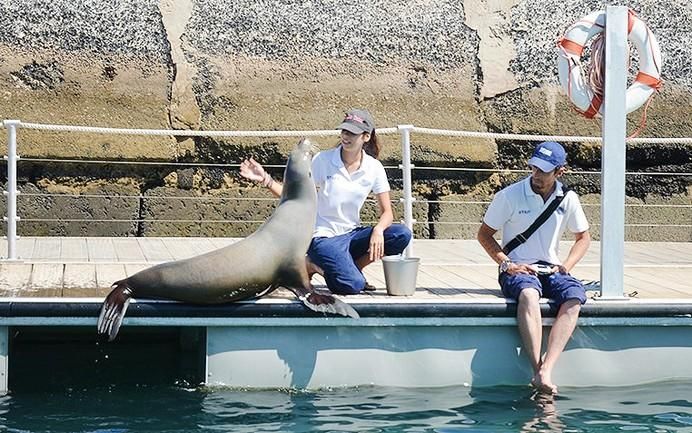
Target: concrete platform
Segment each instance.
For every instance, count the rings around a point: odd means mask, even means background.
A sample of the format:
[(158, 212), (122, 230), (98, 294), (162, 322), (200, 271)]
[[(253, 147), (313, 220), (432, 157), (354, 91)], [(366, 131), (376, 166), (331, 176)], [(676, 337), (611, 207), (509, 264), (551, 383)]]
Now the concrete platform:
[[(0, 260), (0, 297), (101, 297), (107, 294), (112, 283), (157, 263), (186, 258), (222, 247), (238, 240), (234, 238), (123, 238), (25, 237), (18, 241), (18, 261), (11, 262)], [(501, 296), (498, 288), (496, 267), (475, 240), (417, 240), (414, 244), (414, 255), (421, 258), (416, 294), (409, 299), (446, 300), (454, 302), (497, 298)], [(626, 295), (644, 299), (692, 299), (692, 243), (644, 242), (626, 242), (625, 247), (624, 287)], [(381, 261), (365, 268), (366, 279), (379, 290), (365, 294), (347, 297), (349, 302), (365, 302), (371, 300), (396, 302), (398, 298), (387, 296)], [(584, 280), (600, 280), (600, 242), (593, 242), (588, 254), (573, 271), (573, 275)], [(560, 249), (564, 257), (569, 250), (572, 242), (563, 242)], [(324, 281), (317, 275), (313, 281), (316, 286), (324, 286)], [(3, 240), (0, 244), (0, 251), (7, 251)], [(284, 292), (272, 296), (286, 297)]]
[[(250, 388), (309, 388), (368, 385), (397, 386), (483, 386), (503, 384), (526, 385), (532, 372), (521, 350), (515, 322), (516, 304), (499, 296), (496, 267), (475, 241), (423, 240), (414, 243), (414, 255), (422, 258), (414, 296), (405, 297), (387, 296), (381, 264), (366, 267), (366, 277), (379, 290), (361, 295), (341, 297), (359, 312), (361, 319), (324, 316), (305, 309), (289, 292), (279, 292), (263, 299), (216, 306), (196, 306), (174, 302), (141, 300), (131, 303), (118, 340), (141, 332), (135, 340), (145, 345), (160, 329), (180, 333), (175, 340), (201, 366), (200, 381), (206, 384)], [(625, 245), (625, 296), (619, 300), (600, 299), (597, 291), (590, 292), (592, 298), (583, 306), (577, 329), (557, 364), (554, 379), (562, 386), (621, 386), (692, 377), (692, 243), (632, 243)], [(77, 334), (97, 344), (95, 326), (100, 305), (112, 282), (159, 262), (189, 257), (226, 245), (238, 239), (188, 238), (21, 238), (19, 248), (20, 261), (0, 261), (0, 391), (8, 389), (10, 349), (21, 341), (21, 335), (36, 336), (51, 332), (51, 341), (60, 340), (62, 328), (67, 342)], [(599, 279), (600, 245), (597, 241), (572, 274), (586, 280)], [(541, 303), (544, 326), (551, 325), (556, 308), (549, 302)], [(569, 241), (560, 247), (564, 254), (570, 249)], [(61, 350), (70, 350), (68, 345), (52, 345)]]

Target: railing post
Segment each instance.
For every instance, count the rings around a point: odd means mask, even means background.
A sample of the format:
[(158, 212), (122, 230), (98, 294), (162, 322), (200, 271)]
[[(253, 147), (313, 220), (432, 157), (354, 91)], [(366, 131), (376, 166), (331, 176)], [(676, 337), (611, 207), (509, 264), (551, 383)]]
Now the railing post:
[(21, 123), (19, 120), (4, 120), (4, 125), (7, 130), (8, 142), (7, 155), (4, 157), (7, 161), (7, 190), (2, 192), (7, 196), (7, 214), (4, 219), (7, 223), (7, 243), (8, 247), (7, 256), (7, 260), (17, 260), (16, 246), (17, 236), (17, 208), (16, 204), (18, 191), (17, 188), (17, 161), (19, 157), (17, 154), (17, 129)]
[[(402, 164), (398, 167), (402, 169), (403, 189), (403, 196), (400, 200), (404, 205), (404, 223), (413, 233), (413, 224), (415, 221), (413, 218), (413, 201), (415, 200), (412, 195), (412, 191), (411, 172), (414, 166), (411, 164), (410, 147), (410, 133), (414, 126), (412, 125), (398, 125), (402, 151)], [(404, 252), (404, 257), (411, 257), (413, 253), (413, 236), (411, 241)]]
[(604, 106), (602, 130), (601, 219), (601, 298), (622, 299), (624, 295), (624, 264), (625, 184), (626, 88), (628, 45), (627, 38), (628, 8), (624, 6), (606, 6), (606, 40), (605, 55), (606, 66), (604, 96)]

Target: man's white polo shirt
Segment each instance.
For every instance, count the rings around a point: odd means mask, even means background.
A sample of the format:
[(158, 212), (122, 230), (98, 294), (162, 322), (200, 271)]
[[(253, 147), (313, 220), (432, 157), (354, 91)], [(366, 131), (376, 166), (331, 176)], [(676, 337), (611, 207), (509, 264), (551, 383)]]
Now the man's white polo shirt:
[[(541, 196), (532, 190), (529, 177), (510, 185), (496, 194), (486, 212), (483, 222), (495, 230), (502, 230), (502, 243), (503, 247), (518, 234), (526, 230), (549, 205), (558, 194), (562, 195), (562, 184), (558, 181), (555, 190), (551, 196), (544, 202)], [(551, 215), (526, 241), (511, 252), (509, 256), (512, 261), (518, 263), (534, 263), (538, 261), (546, 261), (556, 265), (561, 263), (558, 254), (559, 241), (566, 228), (573, 233), (583, 232), (589, 229), (589, 225), (581, 205), (577, 193), (569, 192), (558, 207)]]
[(318, 191), (316, 227), (312, 237), (331, 237), (347, 233), (360, 225), (360, 210), (370, 192), (377, 194), (389, 191), (390, 187), (384, 168), (381, 162), (363, 152), (360, 167), (354, 172), (349, 174), (345, 167), (341, 158), (341, 146), (318, 153), (313, 159), (312, 166), (312, 175)]

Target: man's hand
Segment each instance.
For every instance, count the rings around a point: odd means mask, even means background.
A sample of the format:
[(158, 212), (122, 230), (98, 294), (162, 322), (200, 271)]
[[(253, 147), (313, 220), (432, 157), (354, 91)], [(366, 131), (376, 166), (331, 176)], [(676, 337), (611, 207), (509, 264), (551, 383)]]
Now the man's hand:
[(511, 263), (508, 268), (506, 272), (510, 275), (521, 274), (527, 274), (536, 275), (536, 269), (531, 265), (527, 264)]
[(568, 274), (569, 272), (564, 265), (555, 265), (553, 268), (555, 273)]

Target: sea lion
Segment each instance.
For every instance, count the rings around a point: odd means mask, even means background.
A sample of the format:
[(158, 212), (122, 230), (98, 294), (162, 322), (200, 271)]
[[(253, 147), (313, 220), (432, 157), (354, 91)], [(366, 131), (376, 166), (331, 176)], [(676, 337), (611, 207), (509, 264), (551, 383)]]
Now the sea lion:
[(358, 314), (352, 307), (329, 294), (314, 292), (306, 268), (306, 253), (311, 241), (316, 215), (316, 189), (310, 173), (313, 147), (307, 139), (302, 139), (290, 154), (284, 173), (283, 189), (279, 204), (273, 213), (253, 234), (231, 245), (191, 258), (159, 264), (114, 283), (111, 291), (104, 301), (97, 324), (98, 333), (107, 335), (110, 342), (116, 337), (131, 297), (168, 299), (198, 304), (216, 304), (248, 299), (266, 294), (279, 287), (286, 287), (295, 293), (305, 306), (315, 311), (332, 313), (357, 318)]

